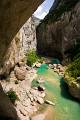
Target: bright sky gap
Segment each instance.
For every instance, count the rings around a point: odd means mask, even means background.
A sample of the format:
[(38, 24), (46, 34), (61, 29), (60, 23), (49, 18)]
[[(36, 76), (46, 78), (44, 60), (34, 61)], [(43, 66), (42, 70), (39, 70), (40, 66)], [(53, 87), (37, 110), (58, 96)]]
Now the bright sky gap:
[(34, 13), (34, 16), (40, 19), (44, 19), (44, 18), (48, 13), (54, 1), (55, 0), (45, 0), (38, 8)]

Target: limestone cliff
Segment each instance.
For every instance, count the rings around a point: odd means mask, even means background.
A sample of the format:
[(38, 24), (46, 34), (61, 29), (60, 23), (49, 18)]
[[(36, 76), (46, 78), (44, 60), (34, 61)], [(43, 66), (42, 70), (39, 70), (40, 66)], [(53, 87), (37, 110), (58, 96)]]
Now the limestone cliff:
[(34, 20), (34, 16), (30, 17), (29, 19), (20, 30), (20, 37), (22, 45), (22, 48), (25, 54), (29, 51), (27, 50), (34, 49), (36, 50), (36, 26)]
[[(22, 26), (26, 21), (43, 1), (44, 0), (1, 0), (0, 3), (0, 77), (1, 79), (8, 75), (10, 71), (14, 66), (20, 59), (20, 58), (23, 59), (23, 53), (21, 47), (22, 49), (20, 42), (20, 36), (19, 32), (18, 34), (17, 33)], [(8, 98), (7, 98), (2, 89), (1, 84), (0, 85), (0, 120), (19, 120), (17, 114), (16, 110), (15, 109)], [(18, 35), (15, 37), (16, 33)]]
[(40, 25), (38, 26), (36, 32), (37, 30), (37, 49), (40, 54), (43, 54), (51, 56), (58, 57), (60, 59), (62, 59), (68, 55), (68, 51), (78, 42), (79, 42), (80, 38), (80, 22), (79, 24), (80, 20), (80, 4), (79, 0), (73, 0), (75, 1), (67, 0), (62, 0), (60, 1), (58, 0), (57, 4), (55, 1), (55, 5), (54, 7), (54, 3), (49, 13)]
[[(44, 0), (14, 0), (16, 1), (12, 0), (1, 0), (0, 3), (0, 46), (1, 44), (0, 49), (0, 68), (3, 68), (4, 63), (5, 65), (5, 60), (7, 59), (5, 59), (9, 49), (12, 43), (13, 42), (11, 42), (19, 30), (32, 14), (37, 8)], [(0, 72), (2, 71), (1, 69)]]
[[(55, 0), (55, 1), (49, 13), (42, 22), (37, 28), (36, 33), (37, 31), (37, 49), (40, 54), (44, 54), (50, 56), (59, 58), (61, 60), (65, 60), (69, 62), (69, 60), (70, 50), (75, 47), (77, 43), (80, 43), (80, 0), (73, 0), (75, 1), (69, 0)], [(66, 80), (64, 81), (68, 81), (70, 82), (65, 82), (68, 84), (69, 90), (72, 96), (79, 99), (80, 101), (80, 85), (78, 82), (74, 82), (73, 80), (71, 81), (69, 77), (64, 79)]]
[(6, 50), (6, 55), (4, 56), (4, 60), (0, 70), (0, 73), (1, 79), (5, 77), (10, 74), (11, 69), (13, 69), (15, 65), (21, 62), (24, 62), (25, 64), (25, 55), (28, 51), (28, 50), (32, 49), (36, 49), (36, 33), (35, 24), (33, 18), (34, 17), (30, 17), (28, 20), (23, 26), (14, 38), (10, 44), (7, 51)]

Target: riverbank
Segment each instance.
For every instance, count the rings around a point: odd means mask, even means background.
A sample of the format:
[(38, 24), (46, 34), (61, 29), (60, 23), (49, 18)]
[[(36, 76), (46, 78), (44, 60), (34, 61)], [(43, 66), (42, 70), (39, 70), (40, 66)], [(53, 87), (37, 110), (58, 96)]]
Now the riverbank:
[[(73, 99), (68, 92), (67, 86), (66, 85), (63, 79), (64, 71), (65, 67), (63, 67), (60, 63), (56, 63), (56, 64), (49, 60), (46, 61), (44, 61), (43, 64), (38, 63), (33, 66), (34, 67), (22, 66), (17, 66), (13, 69), (15, 70), (11, 72), (10, 76), (7, 81), (3, 80), (1, 82), (4, 91), (6, 92), (12, 89), (15, 91), (19, 99), (20, 100), (16, 101), (14, 106), (17, 112), (17, 113), (21, 120), (64, 120), (70, 119), (68, 120), (79, 120), (78, 116), (79, 116), (80, 111), (80, 107), (78, 102)], [(17, 79), (18, 83), (16, 84), (15, 85)], [(48, 103), (45, 102), (47, 101)], [(23, 79), (24, 78), (26, 79)]]
[[(15, 66), (14, 70), (10, 73), (10, 75), (6, 80), (4, 79), (0, 81), (1, 84), (5, 93), (9, 92), (10, 91), (14, 91), (17, 96), (18, 96), (18, 100), (15, 101), (14, 105), (13, 105), (17, 112), (18, 117), (19, 115), (20, 120), (30, 120), (30, 119), (32, 115), (32, 114), (37, 112), (39, 108), (39, 105), (37, 104), (42, 104), (44, 103), (45, 91), (43, 89), (41, 90), (36, 87), (37, 88), (32, 88), (32, 81), (37, 78), (38, 74), (37, 76), (37, 70), (34, 68), (26, 66)], [(13, 95), (12, 97), (14, 97)]]

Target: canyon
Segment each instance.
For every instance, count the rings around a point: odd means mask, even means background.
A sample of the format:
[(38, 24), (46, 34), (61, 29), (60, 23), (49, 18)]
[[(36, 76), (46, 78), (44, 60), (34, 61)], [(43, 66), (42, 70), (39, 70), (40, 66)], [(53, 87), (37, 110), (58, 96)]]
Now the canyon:
[[(0, 119), (3, 120), (33, 120), (40, 119), (37, 117), (33, 117), (30, 115), (38, 111), (39, 107), (36, 102), (40, 104), (44, 104), (44, 98), (46, 94), (43, 86), (39, 86), (39, 91), (37, 87), (32, 88), (31, 86), (32, 81), (38, 77), (37, 79), (40, 79), (37, 72), (39, 68), (43, 71), (40, 72), (45, 72), (45, 67), (41, 68), (41, 65), (44, 65), (49, 64), (49, 69), (54, 71), (54, 72), (48, 71), (51, 76), (57, 76), (55, 72), (60, 75), (63, 76), (64, 72), (63, 68), (67, 67), (67, 63), (68, 65), (70, 61), (70, 55), (71, 55), (70, 51), (76, 46), (76, 44), (80, 43), (80, 23), (79, 25), (80, 19), (80, 1), (78, 0), (70, 1), (72, 0), (55, 0), (47, 16), (42, 20), (41, 21), (37, 18), (32, 15), (32, 14), (37, 8), (44, 0), (27, 0), (29, 1), (23, 0), (12, 1), (8, 0), (2, 0), (0, 6), (0, 30), (1, 28), (0, 37), (0, 46), (1, 44), (0, 51), (1, 51), (0, 58)], [(58, 58), (60, 62), (60, 65), (58, 62), (58, 64), (60, 68), (56, 68), (57, 64), (56, 65), (52, 63), (46, 62), (48, 60), (44, 60), (39, 63), (39, 61), (38, 61), (32, 66), (28, 66), (27, 63), (27, 55), (30, 50), (36, 50), (39, 55), (52, 58)], [(77, 81), (77, 80), (71, 82), (69, 81), (70, 77), (64, 76), (64, 80), (68, 87), (70, 93), (73, 97), (79, 99), (80, 101), (80, 85)], [(19, 97), (20, 101), (17, 101), (14, 106), (8, 98), (5, 93), (10, 90), (12, 89), (16, 92)], [(62, 101), (67, 102), (67, 101), (58, 96)], [(59, 80), (58, 82), (54, 82), (53, 87), (55, 83), (59, 85)], [(78, 105), (74, 103), (73, 109), (75, 105), (76, 105), (76, 109)], [(43, 76), (42, 79), (37, 82), (42, 82)], [(41, 113), (41, 115), (44, 120), (44, 117)], [(56, 90), (54, 87), (53, 91)], [(61, 64), (63, 65), (61, 68)], [(48, 78), (49, 80), (49, 75)], [(49, 84), (51, 83), (46, 83)]]

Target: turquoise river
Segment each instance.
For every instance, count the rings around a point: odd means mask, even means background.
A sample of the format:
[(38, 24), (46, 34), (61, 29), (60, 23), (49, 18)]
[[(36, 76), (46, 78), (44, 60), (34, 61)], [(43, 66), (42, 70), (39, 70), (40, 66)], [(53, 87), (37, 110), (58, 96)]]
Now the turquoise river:
[(55, 106), (45, 105), (47, 104), (41, 105), (39, 112), (40, 112), (40, 113), (45, 111), (47, 112), (46, 119), (44, 120), (80, 120), (80, 103), (71, 97), (69, 93), (68, 94), (68, 89), (66, 84), (65, 83), (63, 79), (64, 78), (60, 76), (51, 69), (49, 69), (47, 64), (42, 64), (40, 68), (38, 68), (37, 72), (39, 76), (44, 77), (45, 81), (44, 85), (46, 89), (46, 92), (47, 94), (45, 99), (49, 100), (55, 103)]

